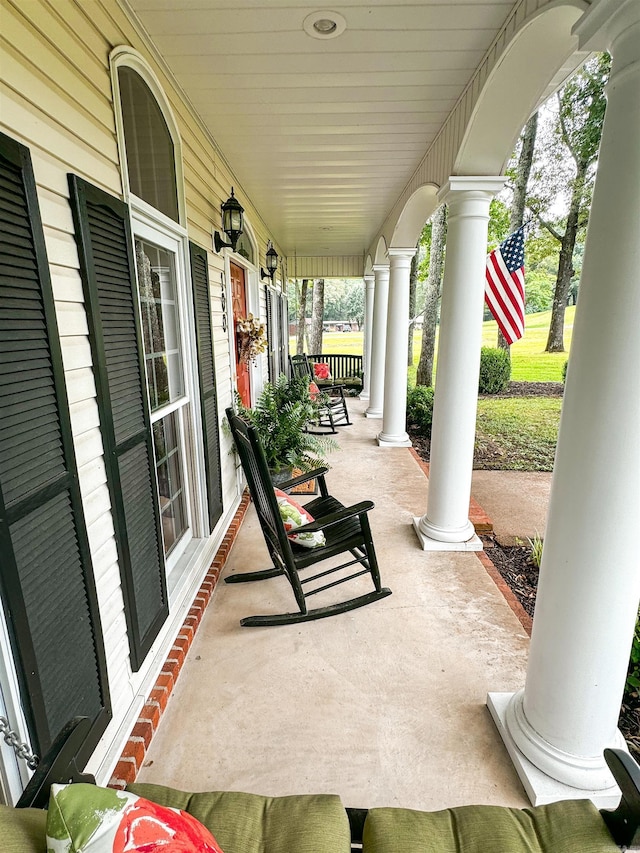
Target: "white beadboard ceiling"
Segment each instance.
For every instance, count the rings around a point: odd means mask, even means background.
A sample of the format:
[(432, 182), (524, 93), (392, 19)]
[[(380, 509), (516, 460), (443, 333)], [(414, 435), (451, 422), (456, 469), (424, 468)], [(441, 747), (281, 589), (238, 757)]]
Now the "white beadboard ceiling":
[[(363, 255), (514, 5), (512, 0), (415, 0), (414, 4), (392, 0), (346, 0), (326, 6), (293, 0), (127, 0), (210, 131), (220, 149), (283, 251), (292, 256)], [(347, 27), (336, 39), (316, 39), (306, 34), (302, 23), (309, 14), (325, 9), (341, 14)]]

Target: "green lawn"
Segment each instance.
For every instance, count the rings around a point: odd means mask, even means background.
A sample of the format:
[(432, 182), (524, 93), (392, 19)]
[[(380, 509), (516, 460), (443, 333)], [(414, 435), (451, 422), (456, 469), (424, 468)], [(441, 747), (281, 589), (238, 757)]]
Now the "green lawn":
[[(502, 398), (482, 397), (478, 401), (476, 441), (476, 467), (510, 470), (552, 471), (561, 405), (561, 397), (528, 397)], [(575, 311), (575, 307), (568, 307), (565, 317), (565, 353), (551, 354), (544, 352), (550, 321), (550, 311), (527, 315), (525, 319), (525, 336), (511, 347), (512, 377), (513, 381), (561, 381), (563, 365), (568, 357)], [(329, 353), (363, 353), (363, 332), (338, 333), (333, 332), (323, 335), (323, 351)], [(483, 327), (483, 346), (497, 346), (497, 323), (488, 320)], [(421, 331), (414, 334), (414, 363), (408, 370), (409, 384), (415, 384), (416, 367), (420, 356)], [(292, 352), (295, 352), (295, 340), (291, 339)]]
[[(565, 348), (568, 352), (551, 354), (544, 352), (550, 321), (550, 311), (526, 315), (525, 322), (525, 336), (511, 347), (512, 369), (512, 380), (517, 381), (562, 381), (562, 367), (567, 358), (571, 340), (575, 310), (573, 306), (566, 309), (565, 318)], [(361, 354), (363, 350), (363, 332), (330, 332), (323, 335), (323, 351), (327, 353), (352, 353)], [(494, 320), (483, 323), (483, 346), (497, 346), (497, 325)], [(414, 367), (409, 369), (409, 380), (415, 383), (415, 368), (419, 360), (422, 334), (417, 331), (414, 335)], [(295, 352), (295, 339), (291, 338), (290, 343), (291, 353)]]
[(474, 468), (496, 470), (552, 471), (556, 447), (562, 397), (520, 397), (504, 398), (482, 397), (478, 401), (476, 428)]

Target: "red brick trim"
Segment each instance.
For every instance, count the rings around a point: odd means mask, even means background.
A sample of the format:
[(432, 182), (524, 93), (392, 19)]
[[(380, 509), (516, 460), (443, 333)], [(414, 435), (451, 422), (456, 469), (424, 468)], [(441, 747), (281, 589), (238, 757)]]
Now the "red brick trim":
[(250, 501), (248, 493), (244, 493), (239, 506), (187, 615), (169, 652), (162, 669), (140, 713), (112, 775), (109, 786), (115, 788), (123, 788), (134, 781), (143, 763), (154, 733), (157, 728), (198, 627), (240, 528)]
[[(532, 619), (522, 606), (515, 595), (502, 577), (485, 551), (475, 553), (496, 585), (503, 595), (509, 606), (518, 618), (529, 637), (532, 631)], [(493, 522), (472, 496), (469, 511), (471, 520), (477, 534), (484, 535), (493, 533)], [(429, 478), (429, 464), (423, 460), (414, 448), (408, 448), (425, 475)]]
[[(493, 522), (472, 496), (470, 497), (469, 518), (474, 526), (475, 532), (479, 535), (488, 535), (493, 533)], [(429, 463), (424, 461), (413, 447), (408, 449), (427, 478), (429, 478)]]
[(504, 597), (507, 603), (519, 620), (528, 635), (531, 636), (533, 620), (525, 610), (515, 595), (502, 577), (485, 551), (480, 552), (474, 552)]

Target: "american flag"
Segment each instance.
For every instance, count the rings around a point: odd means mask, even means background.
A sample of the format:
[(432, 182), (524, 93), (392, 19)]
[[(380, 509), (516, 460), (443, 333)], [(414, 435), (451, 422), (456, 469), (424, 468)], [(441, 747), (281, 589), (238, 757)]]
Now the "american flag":
[(524, 332), (525, 297), (524, 284), (524, 227), (521, 227), (511, 235), (487, 257), (485, 295), (485, 300), (507, 343), (511, 344), (522, 337)]

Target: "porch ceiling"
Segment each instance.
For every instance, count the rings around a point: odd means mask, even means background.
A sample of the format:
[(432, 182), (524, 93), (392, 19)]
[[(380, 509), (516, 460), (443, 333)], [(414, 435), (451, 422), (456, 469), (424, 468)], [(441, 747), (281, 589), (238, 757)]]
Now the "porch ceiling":
[(346, 20), (346, 30), (336, 38), (314, 39), (303, 30), (304, 19), (324, 6), (297, 0), (127, 0), (207, 126), (246, 192), (287, 255), (363, 255), (449, 114), (513, 6), (512, 0), (430, 0), (408, 3), (397, 0), (341, 0), (328, 6)]

